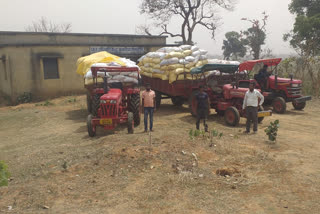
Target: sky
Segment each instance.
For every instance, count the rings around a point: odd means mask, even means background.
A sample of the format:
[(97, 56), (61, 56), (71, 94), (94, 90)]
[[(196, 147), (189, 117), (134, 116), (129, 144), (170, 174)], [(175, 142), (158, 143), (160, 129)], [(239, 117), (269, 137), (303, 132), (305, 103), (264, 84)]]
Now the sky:
[[(49, 20), (56, 23), (72, 23), (72, 32), (79, 33), (136, 34), (136, 29), (139, 25), (151, 22), (146, 16), (139, 13), (139, 6), (142, 0), (27, 0), (0, 0), (1, 9), (0, 18), (0, 31), (24, 31), (26, 27), (34, 21), (38, 20), (42, 17), (46, 17)], [(290, 48), (289, 44), (282, 41), (283, 34), (288, 32), (293, 28), (294, 18), (288, 11), (288, 5), (291, 0), (236, 0), (237, 2), (233, 11), (226, 11), (222, 9), (217, 9), (218, 15), (221, 19), (214, 41), (211, 37), (210, 33), (201, 27), (196, 28), (194, 36), (194, 41), (202, 48), (208, 50), (210, 54), (219, 55), (223, 54), (221, 48), (225, 33), (229, 31), (237, 31), (244, 30), (250, 27), (250, 23), (240, 20), (245, 17), (253, 19), (262, 17), (263, 10), (270, 15), (267, 25), (267, 38), (265, 48), (271, 48), (274, 54), (291, 54), (295, 51)], [(170, 24), (170, 29), (179, 28), (179, 21), (175, 20)], [(168, 38), (166, 43), (173, 43), (175, 40)]]

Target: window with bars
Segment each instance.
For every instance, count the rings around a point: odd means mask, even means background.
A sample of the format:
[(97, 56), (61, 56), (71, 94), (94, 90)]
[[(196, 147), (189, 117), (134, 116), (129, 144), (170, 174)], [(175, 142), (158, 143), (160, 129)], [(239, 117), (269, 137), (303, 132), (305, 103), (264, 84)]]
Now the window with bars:
[(44, 79), (59, 79), (58, 62), (58, 58), (52, 57), (48, 58), (42, 58), (43, 62)]

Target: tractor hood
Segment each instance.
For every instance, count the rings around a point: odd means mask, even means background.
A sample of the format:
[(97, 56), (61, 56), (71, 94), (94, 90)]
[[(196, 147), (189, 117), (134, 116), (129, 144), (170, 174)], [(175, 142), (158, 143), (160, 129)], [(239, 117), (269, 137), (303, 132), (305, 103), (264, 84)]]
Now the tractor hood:
[[(300, 84), (303, 82), (300, 80), (293, 79), (291, 82), (291, 79), (287, 78), (279, 78), (278, 76), (277, 81), (280, 83), (291, 83)], [(269, 76), (270, 80), (274, 82), (275, 80), (275, 76), (270, 76), (270, 78)]]
[(115, 100), (120, 101), (120, 100), (122, 96), (122, 91), (119, 89), (110, 89), (108, 93), (101, 96), (100, 99), (101, 100)]

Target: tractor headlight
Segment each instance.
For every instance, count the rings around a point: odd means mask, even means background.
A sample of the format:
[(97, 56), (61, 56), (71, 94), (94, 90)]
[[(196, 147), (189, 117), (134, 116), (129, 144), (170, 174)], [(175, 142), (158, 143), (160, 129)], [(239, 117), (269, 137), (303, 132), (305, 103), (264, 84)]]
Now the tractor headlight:
[(106, 100), (100, 100), (100, 104), (106, 104)]
[(299, 87), (299, 84), (292, 84), (292, 87)]
[(116, 104), (118, 102), (115, 100), (110, 100), (110, 104)]

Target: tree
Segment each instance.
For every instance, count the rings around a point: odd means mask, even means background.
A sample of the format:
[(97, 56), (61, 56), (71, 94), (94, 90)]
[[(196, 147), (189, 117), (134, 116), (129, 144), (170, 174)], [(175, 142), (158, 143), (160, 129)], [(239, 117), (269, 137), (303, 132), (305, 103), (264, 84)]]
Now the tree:
[(293, 29), (290, 33), (284, 35), (284, 41), (290, 41), (290, 45), (298, 51), (303, 55), (314, 56), (320, 54), (320, 1), (310, 0), (292, 0), (291, 4), (289, 5), (289, 9), (291, 13), (296, 15), (296, 17)]
[(222, 47), (224, 58), (228, 60), (231, 58), (231, 59), (238, 60), (238, 57), (244, 57), (247, 51), (246, 46), (245, 48), (246, 42), (247, 41), (243, 39), (241, 34), (237, 32), (233, 31), (229, 32), (228, 32), (225, 34), (226, 40), (223, 40), (223, 45)]
[[(222, 7), (222, 8), (230, 10), (232, 9), (232, 5), (233, 0), (142, 0), (142, 3), (140, 7), (140, 12), (143, 14), (147, 14), (155, 23), (152, 25), (161, 29), (160, 35), (168, 35), (172, 37), (180, 37), (183, 44), (193, 44), (193, 32), (197, 26), (201, 26), (209, 30), (213, 39), (217, 26), (218, 18), (216, 17), (215, 10), (216, 6)], [(182, 18), (179, 33), (174, 33), (167, 28), (171, 20), (177, 17)], [(145, 33), (150, 32), (151, 29), (145, 28)]]
[(252, 23), (252, 26), (242, 33), (246, 36), (247, 43), (251, 50), (250, 51), (253, 56), (254, 59), (258, 59), (260, 58), (260, 54), (262, 50), (261, 47), (265, 44), (266, 34), (266, 27), (268, 16), (264, 11), (263, 13), (263, 17), (261, 21), (257, 19), (254, 19), (242, 18), (242, 20)]
[(65, 23), (57, 24), (47, 20), (47, 18), (43, 17), (41, 17), (38, 21), (34, 21), (31, 25), (26, 28), (25, 30), (29, 32), (51, 32), (66, 33), (70, 33), (71, 31), (71, 27), (72, 27), (71, 23)]

